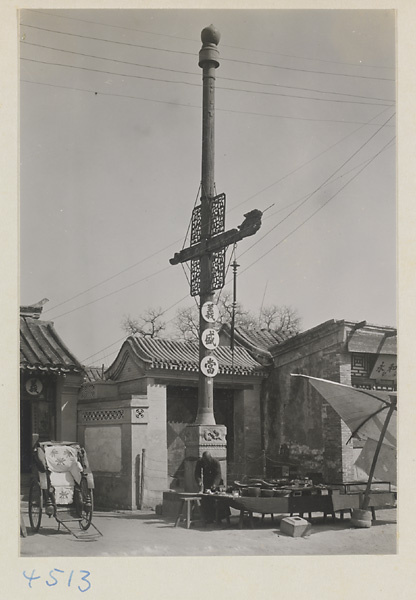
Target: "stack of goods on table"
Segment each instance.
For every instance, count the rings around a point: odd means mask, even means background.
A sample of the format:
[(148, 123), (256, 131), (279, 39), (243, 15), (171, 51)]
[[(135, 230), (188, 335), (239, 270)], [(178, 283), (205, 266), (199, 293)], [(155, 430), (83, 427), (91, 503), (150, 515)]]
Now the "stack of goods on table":
[(330, 487), (323, 484), (314, 485), (309, 478), (291, 480), (285, 479), (250, 479), (246, 482), (234, 481), (234, 486), (226, 490), (236, 495), (236, 492), (243, 497), (283, 497), (296, 496), (319, 495), (328, 495)]

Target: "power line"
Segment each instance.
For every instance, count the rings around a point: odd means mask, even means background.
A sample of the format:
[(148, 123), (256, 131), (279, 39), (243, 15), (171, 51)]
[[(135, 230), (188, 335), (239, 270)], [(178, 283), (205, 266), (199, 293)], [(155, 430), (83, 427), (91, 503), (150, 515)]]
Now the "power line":
[[(365, 165), (371, 161), (371, 158), (363, 161), (354, 167), (343, 173), (339, 174), (336, 178), (329, 181), (325, 183), (323, 187), (329, 186), (339, 179), (341, 179), (350, 173), (355, 171), (363, 165)], [(266, 216), (266, 220), (267, 219), (275, 215), (292, 206), (301, 202), (306, 196), (305, 196), (289, 204), (282, 207), (278, 210), (273, 212)], [(306, 195), (309, 196), (309, 194)]]
[[(129, 336), (123, 336), (123, 337), (109, 345), (104, 348), (81, 360), (81, 364), (82, 362), (84, 365), (85, 361), (86, 361), (100, 353), (123, 341), (124, 342), (127, 338)], [(103, 357), (101, 358), (105, 358), (107, 357)], [(110, 354), (111, 355), (106, 355), (108, 356), (112, 355)]]
[(359, 75), (332, 72), (318, 71), (319, 70), (304, 69), (274, 65), (272, 65), (265, 63), (260, 63), (236, 59), (232, 59), (221, 57), (221, 61), (234, 62), (238, 63), (277, 69), (291, 71), (301, 72), (315, 74), (327, 75), (352, 78), (367, 79), (382, 81), (390, 81), (394, 82), (396, 80), (393, 78), (389, 78)]
[(177, 240), (170, 244), (135, 263), (127, 267), (103, 280), (84, 290), (76, 294), (68, 299), (53, 306), (44, 311), (46, 313), (59, 307), (94, 289), (115, 278), (133, 268), (137, 266), (159, 254), (165, 250), (176, 244), (181, 240)]
[[(251, 250), (255, 246), (265, 238), (275, 229), (282, 223), (307, 201), (317, 190), (311, 194), (308, 194), (302, 198), (295, 201), (268, 216), (272, 217), (285, 209), (297, 204), (296, 208), (283, 219), (276, 224), (267, 232), (240, 255), (242, 256)], [(349, 170), (339, 175), (334, 179), (330, 178), (330, 181), (323, 182), (321, 189), (333, 183), (339, 179), (343, 178), (350, 173), (359, 169), (362, 165), (367, 166), (374, 158), (369, 158)], [(391, 144), (391, 140), (388, 145), (383, 148), (383, 150)]]
[(295, 212), (302, 206), (315, 194), (324, 187), (327, 183), (331, 181), (336, 174), (349, 162), (372, 140), (394, 115), (393, 115), (388, 118), (386, 122), (365, 141), (350, 157), (345, 161), (322, 183), (312, 192), (295, 208), (264, 235), (257, 240), (247, 249), (240, 255), (240, 258), (249, 251), (281, 224), (285, 221)]
[(347, 182), (331, 197), (327, 200), (310, 215), (288, 234), (276, 244), (257, 259), (240, 272), (240, 275), (245, 272), (254, 265), (271, 252), (277, 247), (285, 241), (298, 230), (316, 214), (321, 210), (348, 185), (362, 173), (369, 165), (372, 162), (384, 151), (387, 146), (389, 146), (396, 136), (395, 136), (375, 155)]
[[(364, 162), (362, 168), (352, 177), (330, 198), (310, 215), (294, 229), (270, 249), (240, 272), (240, 275), (253, 266), (292, 235), (298, 230), (316, 214), (321, 210), (346, 187), (371, 163), (395, 140), (395, 136), (387, 142), (379, 152), (369, 159)], [(120, 339), (112, 344), (89, 356), (83, 362), (121, 341)], [(160, 314), (164, 314), (169, 310), (184, 300), (188, 298), (188, 295), (187, 295)], [(224, 287), (233, 281), (231, 279), (225, 283)]]
[[(172, 243), (133, 264), (88, 288), (78, 293), (64, 301), (48, 309), (45, 313), (55, 309), (98, 287), (122, 274), (127, 271), (139, 265), (167, 249), (180, 241), (180, 239)], [(330, 150), (335, 146), (339, 144), (354, 133), (360, 130), (364, 126), (358, 127), (358, 129), (344, 137), (319, 154), (290, 172), (276, 182), (259, 191), (256, 195), (270, 188), (308, 164)], [(200, 186), (199, 186), (194, 205), (195, 206), (197, 201), (200, 189)], [(288, 207), (283, 207), (281, 210), (277, 211), (270, 216), (274, 215)], [(188, 227), (188, 231), (185, 237), (183, 246), (184, 246), (189, 230), (189, 225)], [(240, 205), (237, 205), (227, 212), (227, 214), (233, 210)], [(299, 199), (295, 203), (291, 203), (289, 206), (299, 202)], [(247, 200), (244, 200), (241, 204), (245, 203)], [(386, 109), (379, 113), (382, 114)], [(254, 197), (252, 195), (248, 200)], [(188, 280), (186, 272), (185, 275)]]
[[(120, 94), (109, 92), (98, 92), (94, 90), (88, 90), (81, 88), (77, 88), (70, 86), (66, 86), (22, 79), (20, 83), (25, 83), (72, 90), (96, 95), (127, 98), (141, 101), (165, 104), (190, 108), (196, 108), (202, 110), (200, 105), (183, 104), (179, 102), (175, 102), (141, 97), (125, 94)], [(254, 111), (248, 111), (220, 108), (216, 108), (216, 112), (223, 112), (271, 118), (277, 118), (291, 120), (306, 121), (311, 122), (332, 123), (365, 125), (369, 122), (344, 120), (338, 119), (325, 119), (289, 116), (263, 113), (259, 113)]]
[[(45, 313), (55, 309), (88, 292), (113, 279), (119, 275), (142, 263), (177, 243), (182, 240), (179, 239), (174, 242), (132, 265), (101, 281), (87, 289), (78, 293), (70, 298), (48, 309)], [(353, 132), (342, 138), (319, 154), (290, 172), (276, 182), (268, 186), (256, 194), (257, 195), (275, 185), (288, 177), (322, 155), (327, 152), (353, 134), (360, 130), (364, 126), (361, 126)], [(303, 199), (295, 201), (288, 206), (282, 208), (268, 216), (271, 216), (301, 201)], [(200, 189), (200, 186), (199, 186), (194, 205), (195, 206), (197, 201)], [(190, 222), (189, 223), (188, 230), (182, 247), (184, 247), (189, 230)], [(227, 212), (227, 214), (233, 210), (240, 205), (237, 205)], [(189, 280), (186, 271), (184, 271), (186, 277), (189, 285)], [(244, 204), (247, 200), (246, 200), (239, 204)], [(255, 196), (251, 196), (248, 200), (253, 198)], [(380, 114), (386, 110), (385, 108)], [(252, 245), (249, 249), (253, 247)]]
[[(84, 362), (90, 358), (97, 355), (116, 344), (126, 339), (126, 335), (124, 337), (114, 342), (82, 360), (81, 362)], [(188, 294), (171, 305), (163, 311), (161, 312), (160, 316), (162, 316), (168, 312), (170, 310), (188, 298)], [(173, 318), (167, 321), (166, 320), (166, 324), (172, 321), (175, 317), (173, 317)]]
[[(178, 39), (195, 43), (199, 42), (199, 40), (168, 34), (164, 34), (117, 25), (101, 23), (98, 22), (60, 15), (52, 14), (44, 11), (40, 11), (32, 9), (25, 9), (38, 14), (51, 16), (85, 23), (137, 32), (146, 34), (175, 39)], [(288, 58), (292, 58), (316, 62), (325, 62), (333, 64), (338, 64), (358, 67), (363, 68), (394, 69), (394, 67), (383, 66), (379, 65), (365, 65), (353, 63), (323, 59), (319, 59), (307, 57), (303, 57), (281, 53), (269, 51), (253, 49), (225, 44), (221, 44), (221, 47), (230, 48), (252, 52), (282, 56)]]
[(302, 168), (306, 166), (324, 154), (328, 152), (333, 148), (362, 129), (367, 125), (377, 125), (370, 122), (380, 116), (389, 109), (385, 108), (372, 119), (368, 122), (363, 124), (337, 141), (329, 147), (325, 149), (317, 155), (313, 157), (307, 161), (303, 163), (276, 181), (263, 188), (245, 200), (237, 204), (227, 211), (231, 212), (243, 204), (244, 204), (255, 197), (286, 179), (291, 175), (295, 173)]
[(170, 268), (170, 266), (168, 266), (147, 276), (130, 284), (129, 284), (96, 299), (75, 308), (59, 315), (50, 317), (54, 320), (63, 316), (65, 316), (78, 310), (95, 303), (101, 300), (109, 297), (113, 295), (131, 287), (141, 282), (146, 281), (151, 278), (163, 272)]
[[(118, 77), (139, 79), (156, 82), (186, 85), (201, 88), (200, 83), (196, 83), (174, 80), (168, 80), (155, 77), (122, 73), (73, 65), (69, 65), (65, 64), (22, 57), (21, 60), (42, 64), (73, 69), (118, 76)], [(258, 91), (239, 88), (239, 89), (221, 86), (216, 86), (216, 89), (220, 89), (229, 91), (275, 96), (292, 98), (325, 102), (342, 103), (347, 103), (374, 106), (392, 106), (391, 102), (387, 104), (351, 100), (347, 100), (320, 98), (270, 92), (266, 91)]]
[[(200, 76), (200, 73), (160, 67), (105, 57), (63, 49), (36, 43), (23, 41), (22, 44), (48, 49), (70, 54), (102, 60), (145, 68), (195, 76)], [(230, 81), (241, 83), (246, 83), (256, 85), (269, 86), (287, 89), (293, 89), (303, 91), (310, 91), (318, 93), (327, 94), (372, 100), (376, 100), (384, 102), (394, 102), (383, 98), (338, 92), (317, 89), (315, 88), (307, 88), (300, 86), (292, 86), (268, 82), (264, 82), (241, 79), (230, 77), (216, 77), (217, 80)], [(219, 88), (222, 89), (229, 89), (227, 88)]]
[[(55, 309), (82, 295), (104, 283), (112, 279), (143, 262), (156, 255), (178, 242), (172, 242), (172, 243), (148, 257), (145, 258), (115, 274), (106, 279), (83, 291), (78, 293), (74, 296), (68, 299), (63, 302), (52, 307), (46, 311), (44, 312), (47, 312)], [(140, 282), (144, 280), (142, 279), (128, 285), (124, 287), (114, 291), (108, 294), (90, 302), (74, 309), (65, 313), (61, 314), (53, 318), (58, 318), (66, 315), (86, 306), (87, 306), (98, 301), (114, 294)], [(283, 179), (294, 173), (296, 171), (302, 167), (298, 167), (298, 168), (294, 170), (285, 176), (280, 180), (279, 181), (272, 184), (266, 188), (257, 193), (262, 193), (260, 192), (264, 191), (273, 185), (274, 185)], [(344, 137), (343, 139), (324, 151), (325, 152), (345, 139)], [(166, 270), (170, 267), (166, 267), (166, 268), (159, 271), (156, 274)], [(148, 276), (146, 279), (154, 275), (156, 275), (155, 274)], [(392, 117), (391, 117), (385, 122), (387, 123)], [(378, 132), (375, 132), (372, 137), (377, 133)], [(307, 164), (312, 161), (307, 161), (309, 162), (304, 164)], [(302, 165), (300, 166), (304, 166), (306, 165)], [(306, 200), (302, 202), (306, 202)], [(286, 218), (288, 218), (289, 214)], [(348, 137), (350, 136), (345, 136)], [(316, 158), (318, 157), (313, 157)], [(310, 159), (313, 160), (315, 159)], [(301, 206), (297, 207), (298, 208)]]
[(196, 72), (177, 70), (179, 69), (172, 69), (168, 68), (149, 65), (128, 61), (118, 59), (99, 56), (93, 54), (85, 53), (69, 50), (58, 48), (51, 46), (36, 43), (32, 42), (22, 41), (21, 44), (28, 45), (61, 52), (69, 54), (109, 61), (117, 63), (147, 68), (169, 72), (184, 74), (195, 76), (200, 76), (200, 73)]
[[(291, 67), (272, 65), (265, 63), (259, 63), (252, 61), (243, 61), (243, 60), (221, 57), (221, 61), (232, 62), (269, 68), (292, 71), (335, 76), (384, 81), (390, 81), (394, 82), (395, 78), (388, 78), (360, 75), (356, 75), (341, 73), (321, 71)], [(176, 54), (180, 54), (189, 55), (195, 57), (195, 53), (177, 50), (167, 49), (128, 42), (123, 42), (92, 36), (65, 32), (26, 24), (22, 24), (22, 26), (57, 34), (110, 43), (120, 45), (147, 49)]]

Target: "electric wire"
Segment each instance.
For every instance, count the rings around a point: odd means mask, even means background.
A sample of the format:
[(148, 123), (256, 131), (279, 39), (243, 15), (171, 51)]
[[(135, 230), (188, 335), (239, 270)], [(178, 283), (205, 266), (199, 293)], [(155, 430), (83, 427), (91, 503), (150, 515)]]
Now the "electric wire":
[[(269, 250), (241, 271), (240, 270), (240, 275), (244, 273), (286, 240), (297, 231), (316, 214), (321, 210), (359, 175), (371, 163), (387, 148), (392, 144), (396, 136), (394, 136), (372, 157), (365, 161), (361, 169), (354, 175), (337, 191), (310, 215)], [(169, 308), (165, 310), (163, 314), (184, 300), (188, 298), (188, 294)], [(84, 359), (85, 360), (99, 353), (118, 342), (116, 342), (107, 347)], [(231, 283), (231, 279), (226, 282), (220, 291), (220, 295), (224, 288)], [(170, 321), (166, 322), (169, 323), (174, 317)]]
[[(329, 201), (329, 199), (325, 204), (316, 211), (314, 213), (292, 232), (293, 233), (303, 224), (317, 212), (326, 205)], [(124, 287), (119, 290), (117, 290), (103, 297), (107, 297), (112, 294), (122, 290), (122, 289), (126, 289), (126, 287), (131, 287), (129, 286), (134, 285), (139, 282), (134, 282), (134, 283)], [(365, 167), (363, 167), (363, 169), (347, 182), (345, 185), (348, 185), (354, 178), (360, 174)], [(381, 151), (371, 159), (369, 159), (368, 163), (375, 159)], [(28, 81), (27, 83), (38, 83), (41, 85), (48, 85), (48, 84), (41, 84), (38, 82), (32, 82)], [(256, 263), (252, 263), (251, 265), (242, 271), (243, 272), (244, 272), (254, 264)], [(156, 273), (154, 274), (152, 274), (145, 278), (143, 279), (147, 279), (152, 276), (158, 274)], [(160, 271), (157, 272), (159, 273), (169, 268), (169, 267), (165, 268)], [(104, 281), (107, 281), (118, 275), (115, 275)], [(345, 186), (343, 186), (335, 195), (339, 193)], [(249, 90), (232, 90), (235, 91), (251, 91)], [(128, 267), (128, 268), (123, 270), (122, 272), (126, 271), (127, 270), (133, 267)], [(181, 300), (176, 303), (172, 306), (174, 306), (183, 300), (182, 298)], [(263, 66), (267, 66), (271, 67), (274, 65), (261, 65)], [(266, 253), (266, 254), (272, 250), (277, 246), (275, 246), (270, 250)], [(87, 92), (90, 90), (78, 90), (81, 91)], [(66, 87), (64, 86), (56, 86), (56, 85), (52, 87)], [(336, 93), (334, 92), (321, 92), (324, 93)], [(246, 62), (244, 61), (233, 61), (236, 62)], [(241, 111), (230, 111), (233, 112), (243, 112)], [(393, 141), (394, 137), (392, 140), (390, 140), (389, 144)], [(76, 296), (81, 295), (81, 293), (85, 293), (86, 292), (82, 292)], [(276, 67), (275, 65), (275, 68), (284, 68), (282, 67)], [(249, 64), (257, 64), (255, 63), (246, 63)], [(111, 94), (102, 94), (105, 95), (113, 95)], [(61, 305), (56, 305), (58, 306), (52, 307), (55, 308)], [(119, 342), (113, 342), (115, 343), (111, 345), (113, 345)], [(71, 66), (69, 65), (61, 65), (64, 66)], [(121, 74), (115, 73), (116, 75), (120, 75)], [(265, 84), (268, 85), (274, 85), (272, 84)], [(68, 88), (71, 89), (77, 89), (75, 88)], [(278, 116), (276, 115), (269, 115), (272, 116)], [(344, 121), (340, 121), (344, 123), (346, 122)], [(364, 126), (367, 123), (363, 123)], [(185, 296), (186, 299), (189, 296)], [(57, 32), (60, 33), (65, 33), (63, 32)], [(271, 94), (274, 95), (279, 95), (277, 94)], [(260, 115), (263, 116), (268, 116), (266, 115)], [(130, 76), (126, 75), (124, 75), (128, 77)], [(251, 83), (255, 83), (253, 82), (248, 82)], [(50, 310), (54, 310), (52, 309), (47, 309)], [(104, 71), (100, 71), (98, 72), (102, 72)], [(186, 106), (188, 105), (184, 105), (182, 106)], [(376, 131), (374, 135), (377, 133)], [(169, 245), (173, 245), (173, 243)], [(96, 285), (100, 285), (102, 284), (98, 284)], [(79, 307), (77, 308), (81, 308), (83, 307)], [(170, 309), (166, 309), (166, 311)], [(70, 311), (68, 312), (72, 312), (74, 311)], [(69, 313), (65, 313), (63, 314), (67, 314)], [(56, 317), (54, 318), (58, 318), (60, 317)], [(68, 302), (69, 300), (65, 301)], [(83, 36), (81, 37), (86, 37), (84, 36)], [(107, 41), (112, 41), (110, 40), (109, 40)], [(26, 60), (31, 60), (29, 59), (28, 59)], [(109, 59), (107, 60), (112, 60), (110, 59)], [(228, 60), (226, 59), (225, 59), (223, 60)], [(326, 73), (324, 74), (329, 74), (327, 73)], [(123, 75), (122, 75), (120, 76), (125, 76)], [(378, 79), (376, 78), (375, 78), (373, 79)], [(223, 89), (228, 89), (226, 88), (225, 88)], [(255, 92), (253, 93), (258, 93), (256, 92)], [(251, 113), (249, 114), (254, 114), (252, 113)], [(281, 118), (286, 118), (284, 117), (283, 117)], [(144, 262), (142, 261), (141, 261), (139, 262)], [(135, 264), (140, 264), (138, 263), (137, 263)], [(95, 286), (94, 286), (92, 287), (97, 287)], [(88, 289), (93, 289), (91, 288), (90, 288)], [(93, 301), (94, 302), (98, 300)], [(89, 303), (87, 304), (92, 304), (90, 303)], [(78, 310), (76, 309), (75, 309), (73, 310)], [(59, 316), (64, 316), (62, 315), (61, 315)], [(101, 349), (100, 353), (102, 351)], [(90, 356), (95, 356), (93, 355), (92, 355)], [(331, 198), (332, 199), (334, 196)], [(227, 271), (228, 273), (228, 268)], [(229, 60), (231, 60), (230, 58)], [(51, 64), (53, 64), (52, 62)], [(76, 66), (75, 68), (77, 68)], [(365, 102), (364, 104), (366, 104)], [(392, 118), (391, 116), (390, 118)], [(260, 193), (259, 191), (258, 193)], [(315, 193), (314, 191), (313, 193)], [(284, 241), (283, 239), (282, 241)], [(174, 243), (176, 243), (175, 241)], [(279, 243), (281, 243), (280, 241)], [(255, 262), (257, 262), (256, 260)], [(134, 264), (133, 266), (135, 266)], [(142, 281), (141, 279), (140, 281)], [(61, 304), (63, 304), (62, 302)], [(84, 306), (86, 306), (85, 304)], [(186, 273), (185, 274), (186, 276)]]
[[(156, 255), (178, 242), (180, 240), (176, 240), (178, 241), (173, 242), (164, 248), (160, 250), (155, 252), (151, 255), (129, 267), (126, 268), (89, 288), (54, 306), (49, 309), (45, 313), (55, 309), (84, 294), (107, 282), (121, 274), (143, 262)], [(297, 171), (302, 167), (306, 165), (312, 161), (308, 161), (308, 162), (301, 165), (283, 177), (266, 188), (265, 188), (256, 194), (255, 195), (270, 188), (271, 186), (276, 184), (280, 182), (287, 177)], [(335, 146), (343, 141), (352, 134), (349, 134), (343, 138), (312, 159), (310, 160), (314, 160), (320, 156), (325, 152), (329, 151)], [(197, 201), (199, 196), (199, 194), (202, 188), (202, 182), (198, 189), (198, 191), (195, 199), (194, 206), (195, 207)], [(185, 240), (187, 238), (192, 220), (192, 215), (188, 225), (187, 235), (186, 233)], [(255, 196), (251, 196), (250, 198), (239, 204), (242, 204)], [(379, 116), (388, 109), (384, 109), (378, 116)], [(189, 284), (189, 280), (185, 271), (185, 275)], [(354, 133), (362, 128), (361, 127), (351, 133)], [(102, 298), (99, 298), (94, 301), (98, 301)], [(185, 242), (184, 240), (183, 246), (184, 248)], [(194, 296), (195, 303), (197, 302)], [(301, 201), (297, 200), (296, 203)], [(231, 212), (230, 210), (226, 213)], [(389, 119), (385, 122), (387, 123)], [(276, 214), (275, 212), (271, 214)], [(292, 205), (291, 203), (289, 207)], [(284, 206), (282, 210), (285, 208)]]
[(320, 157), (331, 150), (339, 144), (347, 139), (362, 129), (367, 125), (377, 125), (370, 122), (378, 117), (388, 110), (388, 108), (384, 108), (381, 112), (376, 115), (368, 122), (363, 124), (337, 141), (329, 147), (325, 149), (317, 155), (313, 157), (307, 161), (296, 167), (291, 171), (280, 178), (276, 181), (263, 188), (259, 191), (252, 195), (248, 198), (237, 204), (228, 210), (228, 213), (232, 212), (235, 209), (251, 200), (262, 193), (266, 191), (285, 180), (291, 175), (292, 175), (302, 168), (306, 166)]
[[(144, 34), (183, 40), (195, 43), (201, 41), (194, 38), (188, 38), (164, 33), (154, 32), (118, 25), (101, 23), (94, 21), (54, 14), (49, 13), (45, 11), (41, 11), (32, 9), (26, 9), (26, 11), (41, 15), (45, 15), (81, 22), (107, 27), (132, 31)], [(293, 55), (276, 52), (254, 49), (247, 48), (225, 44), (221, 44), (221, 47), (230, 48), (252, 52), (282, 56), (286, 58), (294, 58), (300, 60), (304, 60), (318, 62), (322, 62), (367, 68), (394, 69), (394, 67), (383, 66), (379, 65), (367, 65), (338, 61), (334, 61), (326, 59), (318, 59), (314, 58), (297, 56)]]
[[(341, 179), (350, 173), (356, 170), (361, 167), (361, 166), (370, 162), (372, 158), (370, 158), (363, 161), (349, 170), (342, 173), (337, 176), (324, 184), (323, 187), (326, 187), (332, 184), (339, 179)], [(304, 196), (290, 203), (283, 206), (277, 210), (271, 213), (264, 218), (263, 217), (263, 221), (268, 219), (297, 204), (299, 204), (306, 198), (310, 196), (310, 192)], [(268, 234), (266, 234), (262, 237), (264, 237)]]
[(83, 308), (101, 300), (109, 297), (131, 287), (149, 279), (171, 268), (168, 266), (160, 270), (150, 274), (146, 276), (141, 279), (122, 287), (107, 294), (84, 304), (66, 312), (59, 315), (54, 316), (50, 317), (55, 320), (62, 317), (72, 313)]
[[(89, 90), (73, 87), (27, 80), (22, 79), (20, 83), (25, 83), (72, 90), (89, 93), (96, 96), (104, 96), (119, 97), (148, 102), (172, 105), (178, 107), (195, 108), (201, 111), (201, 105), (196, 105), (186, 104), (164, 100), (152, 99), (125, 94), (120, 94), (108, 92), (98, 92), (94, 90)], [(369, 122), (363, 121), (356, 121), (337, 119), (327, 119), (299, 117), (262, 113), (257, 113), (259, 112), (219, 108), (216, 107), (216, 112), (223, 112), (256, 116), (302, 121), (328, 123), (337, 123), (346, 125), (350, 124), (365, 125)]]
[[(249, 90), (242, 88), (231, 88), (217, 85), (216, 89), (232, 91), (239, 91), (249, 93), (256, 93), (284, 97), (322, 101), (327, 101), (357, 104), (384, 105), (379, 103), (384, 102), (390, 103), (385, 105), (393, 105), (394, 101), (383, 98), (323, 90), (298, 86), (291, 86), (273, 83), (246, 80), (228, 77), (216, 77), (217, 80), (231, 81), (239, 83), (246, 83), (254, 85), (271, 86), (280, 88), (300, 90), (303, 91), (365, 99), (366, 100), (377, 100), (377, 103), (355, 101), (349, 100), (340, 100), (325, 98), (314, 98), (289, 94), (283, 94), (261, 91)], [(86, 57), (144, 68), (201, 77), (199, 73), (153, 66), (134, 62), (105, 57), (73, 51), (58, 48), (29, 42), (22, 42), (23, 44), (75, 55)], [(30, 58), (20, 57), (23, 60), (56, 66), (65, 66), (87, 70), (125, 77), (135, 77), (134, 75), (108, 71), (91, 69), (74, 65), (63, 65), (59, 63)], [(196, 83), (171, 80), (166, 80), (141, 76), (135, 76), (142, 79), (147, 79), (151, 81), (160, 81), (164, 83), (177, 83), (200, 87), (200, 83)]]
[[(58, 67), (61, 67), (98, 73), (126, 78), (131, 78), (162, 83), (185, 85), (194, 87), (201, 88), (200, 83), (196, 83), (176, 80), (170, 80), (147, 76), (122, 73), (92, 68), (40, 60), (22, 57), (21, 60)], [(216, 89), (243, 93), (267, 95), (271, 96), (292, 98), (312, 101), (316, 101), (336, 103), (343, 103), (376, 106), (394, 106), (391, 102), (387, 103), (375, 102), (366, 102), (354, 100), (346, 100), (308, 97), (290, 94), (274, 93), (273, 92), (249, 90), (240, 88), (239, 89), (226, 87), (217, 85)]]
[[(123, 337), (102, 349), (90, 355), (81, 361), (83, 363), (87, 360), (97, 355), (121, 341), (123, 341), (129, 337), (131, 337), (128, 335)], [(162, 316), (168, 312), (170, 310), (182, 302), (190, 297), (187, 295), (178, 300), (160, 313), (160, 316)], [(164, 323), (167, 324), (171, 322), (175, 317), (172, 318)]]
[(395, 136), (387, 142), (380, 151), (379, 151), (355, 174), (338, 190), (328, 199), (294, 229), (271, 248), (263, 254), (257, 259), (240, 272), (240, 275), (256, 264), (258, 262), (286, 240), (297, 231), (307, 222), (320, 211), (334, 198), (343, 190), (354, 180), (392, 143), (396, 136)]
[(129, 266), (99, 282), (88, 288), (78, 293), (62, 302), (58, 303), (43, 312), (46, 313), (59, 307), (77, 298), (82, 295), (91, 291), (124, 273), (154, 257), (155, 256), (166, 250), (180, 241), (179, 239), (165, 247), (152, 253), (152, 254)]
[[(67, 32), (26, 24), (21, 24), (21, 26), (66, 36), (87, 39), (125, 46), (142, 48), (174, 54), (180, 54), (194, 56), (196, 55), (192, 52), (178, 50), (168, 49), (129, 42), (124, 42), (91, 36)], [(395, 78), (390, 78), (370, 76), (331, 72), (320, 71), (309, 69), (303, 69), (292, 67), (273, 65), (251, 61), (221, 57), (221, 61), (231, 62), (264, 67), (269, 68), (308, 73), (343, 77), (385, 81), (395, 81)]]
[(272, 228), (265, 234), (257, 240), (247, 249), (240, 255), (240, 257), (245, 254), (259, 243), (277, 227), (284, 222), (293, 214), (306, 203), (309, 199), (319, 191), (328, 183), (332, 180), (335, 175), (347, 164), (370, 142), (384, 127), (387, 122), (392, 119), (394, 115), (393, 115), (388, 118), (386, 122), (365, 141), (350, 157), (345, 161), (322, 183), (313, 191), (296, 207), (287, 215), (282, 219)]

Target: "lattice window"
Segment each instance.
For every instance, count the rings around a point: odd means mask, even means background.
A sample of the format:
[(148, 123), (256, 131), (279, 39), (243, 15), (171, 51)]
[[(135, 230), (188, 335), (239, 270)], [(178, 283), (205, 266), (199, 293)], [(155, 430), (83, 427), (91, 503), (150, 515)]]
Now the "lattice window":
[(367, 377), (369, 373), (369, 369), (368, 360), (367, 356), (363, 354), (352, 354), (351, 361), (352, 361), (351, 368), (351, 374), (354, 376), (363, 377)]
[(84, 384), (81, 389), (80, 392), (80, 398), (85, 399), (93, 399), (95, 396), (95, 388), (94, 384)]
[(119, 420), (123, 419), (124, 415), (124, 409), (115, 409), (113, 410), (96, 410), (86, 411), (82, 413), (82, 420), (85, 422), (99, 422), (115, 420)]

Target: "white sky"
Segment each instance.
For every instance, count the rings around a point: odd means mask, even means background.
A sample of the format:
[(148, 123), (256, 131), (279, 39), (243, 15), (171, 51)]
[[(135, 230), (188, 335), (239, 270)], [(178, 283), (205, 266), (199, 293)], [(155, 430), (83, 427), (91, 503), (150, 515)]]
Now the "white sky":
[(151, 305), (167, 309), (165, 320), (172, 320), (178, 307), (193, 304), (182, 267), (169, 265), (169, 259), (182, 245), (200, 183), (202, 82), (198, 59), (201, 29), (212, 23), (222, 32), (216, 96), (216, 188), (227, 195), (227, 229), (238, 226), (248, 210), (275, 205), (265, 213), (261, 231), (237, 245), (239, 265), (238, 298), (245, 307), (258, 311), (266, 289), (265, 304), (286, 304), (298, 309), (304, 330), (334, 317), (387, 325), (396, 325), (395, 59), (394, 12), (381, 10), (274, 11), (51, 10), (23, 11), (21, 21), (21, 180), (21, 303), (31, 304), (47, 296), (43, 317), (53, 320), (60, 336), (80, 360), (92, 364), (109, 364), (117, 352), (124, 334), (120, 324), (125, 313), (136, 317)]

